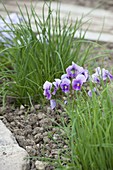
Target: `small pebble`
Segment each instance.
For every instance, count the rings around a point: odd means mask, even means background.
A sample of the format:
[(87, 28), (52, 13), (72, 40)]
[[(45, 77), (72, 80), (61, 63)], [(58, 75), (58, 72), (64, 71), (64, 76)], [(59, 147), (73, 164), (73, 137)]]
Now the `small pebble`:
[(40, 161), (37, 160), (35, 163), (36, 169), (39, 170), (45, 170), (45, 169), (47, 165), (47, 163)]
[(22, 104), (20, 107), (20, 110), (24, 110), (25, 108)]
[(33, 107), (37, 110), (38, 110), (42, 107), (38, 104)]

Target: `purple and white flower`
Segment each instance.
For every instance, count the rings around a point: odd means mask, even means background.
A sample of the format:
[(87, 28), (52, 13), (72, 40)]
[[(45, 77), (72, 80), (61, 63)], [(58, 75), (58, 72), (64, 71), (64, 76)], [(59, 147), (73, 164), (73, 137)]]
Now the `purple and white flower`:
[(75, 91), (81, 90), (81, 88), (84, 82), (86, 82), (86, 77), (84, 75), (80, 74), (75, 78), (77, 79), (73, 79), (72, 84), (72, 86), (73, 90), (77, 90)]
[(102, 69), (99, 67), (98, 67), (94, 70), (96, 71), (93, 75), (92, 73), (91, 79), (92, 77), (92, 82), (99, 83), (100, 83), (101, 78), (103, 81), (106, 81), (107, 77), (108, 78), (111, 80), (113, 80), (113, 75), (107, 70), (103, 68)]
[(68, 78), (69, 80), (69, 76), (67, 74), (63, 74), (61, 77), (61, 80), (65, 78)]
[(72, 65), (67, 68), (66, 71), (69, 78), (76, 78), (76, 77), (79, 73), (83, 71), (83, 67), (78, 66), (78, 65), (73, 62), (72, 61)]
[(63, 78), (65, 79), (62, 79), (60, 86), (62, 90), (64, 93), (68, 93), (70, 89), (70, 85), (71, 81), (67, 78)]
[(50, 100), (51, 99), (51, 95), (52, 83), (48, 81), (46, 81), (43, 86), (44, 92), (44, 97), (45, 95), (47, 99)]
[(87, 70), (82, 67), (81, 67), (73, 62), (71, 63), (73, 64), (66, 69), (67, 75), (69, 78), (77, 78), (75, 77), (79, 74), (83, 74), (86, 78), (87, 80), (89, 76), (88, 71), (89, 70)]
[(89, 76), (89, 73), (87, 69), (82, 69), (84, 70), (81, 70), (80, 74), (84, 75), (86, 79), (87, 80)]
[(54, 90), (52, 94), (55, 95), (57, 90), (58, 90), (59, 86), (60, 86), (61, 80), (59, 79), (55, 79), (55, 82), (53, 82), (54, 88)]
[(96, 83), (100, 83), (100, 81), (99, 77), (97, 73), (93, 73), (95, 74), (92, 74), (91, 78), (92, 82)]
[(102, 78), (104, 81), (108, 78), (111, 80), (113, 80), (113, 75), (107, 70), (103, 68), (102, 71)]

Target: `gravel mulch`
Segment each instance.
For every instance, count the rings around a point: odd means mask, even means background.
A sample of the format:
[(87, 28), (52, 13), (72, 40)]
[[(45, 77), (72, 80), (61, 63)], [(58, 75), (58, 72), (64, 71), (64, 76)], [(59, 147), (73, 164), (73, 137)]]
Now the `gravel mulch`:
[[(12, 105), (9, 106), (8, 105), (4, 111), (1, 110), (4, 108), (0, 107), (1, 111), (0, 113), (2, 113), (0, 117), (1, 119), (14, 135), (19, 145), (25, 149), (28, 153), (31, 158), (30, 160), (31, 160), (30, 170), (36, 170), (37, 162), (38, 158), (35, 157), (43, 158), (41, 157), (43, 157), (55, 159), (57, 160), (59, 151), (67, 147), (65, 143), (62, 139), (63, 131), (59, 129), (55, 122), (59, 123), (60, 119), (61, 109), (58, 109), (57, 112), (51, 110), (50, 107), (41, 108), (41, 106), (40, 105), (36, 105), (32, 108), (22, 106), (19, 108), (15, 108), (14, 109)], [(46, 164), (45, 168), (43, 169), (48, 170), (53, 170), (55, 166)]]

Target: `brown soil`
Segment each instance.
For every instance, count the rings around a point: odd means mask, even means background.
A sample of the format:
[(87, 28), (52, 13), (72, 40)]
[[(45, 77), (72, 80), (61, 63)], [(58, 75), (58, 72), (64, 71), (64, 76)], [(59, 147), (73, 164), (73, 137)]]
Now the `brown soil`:
[[(7, 106), (4, 111), (2, 106), (0, 109), (0, 118), (10, 130), (14, 135), (19, 145), (25, 149), (28, 153), (31, 158), (30, 159), (30, 170), (36, 170), (36, 168), (35, 163), (37, 159), (40, 160), (39, 158), (43, 158), (58, 159), (58, 154), (62, 149), (67, 147), (65, 143), (62, 139), (64, 133), (61, 129), (60, 131), (56, 123), (60, 123), (60, 113), (62, 113), (62, 109), (58, 109), (57, 112), (53, 111), (47, 106), (43, 109), (41, 105), (35, 105), (33, 108), (21, 106), (17, 108), (16, 108), (11, 105)], [(48, 163), (44, 170), (53, 170), (54, 166), (53, 166), (49, 164)]]

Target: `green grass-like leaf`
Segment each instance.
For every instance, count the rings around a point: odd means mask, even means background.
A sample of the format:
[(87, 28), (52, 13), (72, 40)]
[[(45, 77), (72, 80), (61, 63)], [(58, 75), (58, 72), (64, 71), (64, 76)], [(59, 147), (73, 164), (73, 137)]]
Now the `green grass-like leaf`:
[(105, 170), (107, 169), (112, 170), (113, 168), (113, 113), (112, 115), (113, 106), (111, 98), (111, 94), (109, 93), (110, 89), (110, 86), (106, 87), (105, 87), (101, 94), (98, 96), (94, 93), (91, 99), (87, 96), (84, 96), (82, 93), (78, 95), (76, 95), (76, 101), (75, 101), (71, 99), (66, 107), (66, 113), (68, 114), (69, 118), (69, 123), (64, 125), (64, 122), (62, 127), (65, 132), (65, 136), (68, 147), (68, 149), (63, 156), (68, 160), (69, 159), (70, 160), (65, 163), (65, 166), (63, 166), (63, 160), (61, 164), (57, 166), (66, 167), (73, 170), (75, 169), (84, 170), (94, 170), (96, 169), (101, 170)]

